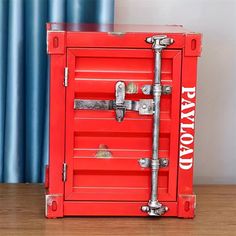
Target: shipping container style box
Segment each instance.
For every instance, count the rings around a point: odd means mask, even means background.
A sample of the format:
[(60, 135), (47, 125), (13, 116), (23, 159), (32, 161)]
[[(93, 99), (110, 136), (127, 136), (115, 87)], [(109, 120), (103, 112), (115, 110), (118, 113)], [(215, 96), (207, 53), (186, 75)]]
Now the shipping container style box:
[(197, 68), (197, 60), (201, 52), (201, 35), (186, 30), (180, 26), (166, 26), (59, 24), (47, 24), (47, 38), (48, 52), (50, 59), (50, 145), (49, 164), (46, 168), (46, 200), (45, 205), (46, 217), (53, 218), (68, 216), (174, 216), (193, 219), (196, 201), (193, 189), (194, 130)]

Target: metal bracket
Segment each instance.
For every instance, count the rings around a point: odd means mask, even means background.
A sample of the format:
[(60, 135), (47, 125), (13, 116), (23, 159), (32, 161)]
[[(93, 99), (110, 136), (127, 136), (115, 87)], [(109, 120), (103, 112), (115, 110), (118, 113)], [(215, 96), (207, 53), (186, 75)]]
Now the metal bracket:
[(48, 194), (46, 195), (45, 196), (45, 216), (49, 218), (53, 218), (58, 217), (54, 215), (60, 210), (60, 209), (63, 203), (63, 195), (61, 194)]
[(163, 206), (160, 202), (156, 201), (151, 201), (151, 200), (149, 201), (147, 206), (142, 206), (141, 209), (143, 212), (147, 212), (150, 216), (159, 216), (163, 215), (167, 210), (168, 212), (168, 208), (167, 206)]
[(152, 115), (153, 113), (153, 100), (151, 99), (140, 99), (139, 104), (139, 114), (142, 115)]
[(167, 85), (162, 85), (162, 94), (167, 95), (171, 94), (172, 92), (172, 87)]
[(146, 38), (146, 42), (152, 44), (152, 48), (155, 50), (161, 50), (174, 43), (174, 40), (171, 38), (169, 38), (165, 35), (156, 35), (158, 36), (154, 36)]
[[(144, 85), (142, 88), (142, 92), (146, 95), (150, 95), (153, 94), (153, 86), (151, 85)], [(172, 93), (172, 87), (168, 85), (163, 85), (161, 86), (162, 94), (167, 95), (168, 95)]]
[[(148, 158), (142, 158), (138, 160), (139, 163), (142, 168), (150, 168), (152, 165), (152, 159)], [(164, 168), (168, 166), (169, 165), (169, 161), (168, 158), (159, 158), (157, 162), (157, 164), (160, 168)]]

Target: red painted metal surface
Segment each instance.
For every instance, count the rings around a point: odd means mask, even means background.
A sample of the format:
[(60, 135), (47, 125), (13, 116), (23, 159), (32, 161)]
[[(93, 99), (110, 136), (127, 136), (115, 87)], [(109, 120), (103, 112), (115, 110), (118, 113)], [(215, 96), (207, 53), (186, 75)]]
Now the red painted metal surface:
[[(174, 39), (174, 44), (162, 51), (161, 85), (172, 85), (172, 95), (161, 95), (161, 101), (159, 155), (169, 159), (169, 167), (159, 169), (158, 199), (170, 209), (162, 216), (176, 216), (186, 218), (194, 217), (195, 199), (192, 183), (193, 169), (195, 104), (196, 94), (196, 76), (197, 58), (200, 54), (201, 48), (201, 35), (190, 33), (179, 26), (113, 26), (113, 31), (126, 31), (122, 33), (90, 31), (84, 25), (81, 31), (71, 30), (76, 28), (63, 25), (54, 25), (48, 24), (48, 52), (50, 56), (50, 158), (47, 170), (46, 217), (51, 218), (73, 215), (100, 215), (147, 216), (147, 213), (141, 211), (141, 206), (146, 205), (150, 197), (151, 170), (140, 166), (138, 160), (144, 157), (151, 158), (152, 152), (152, 116), (139, 114), (133, 111), (127, 111), (123, 123), (116, 122), (114, 110), (101, 111), (95, 110), (74, 110), (74, 99), (114, 100), (115, 94), (115, 85), (117, 81), (124, 81), (127, 87), (132, 82), (138, 87), (137, 93), (125, 95), (127, 100), (152, 99), (152, 96), (143, 94), (141, 88), (145, 85), (152, 85), (154, 76), (154, 56), (150, 45), (145, 42), (146, 38), (153, 35), (164, 34)], [(101, 158), (97, 154), (105, 144), (111, 155), (107, 158)], [(68, 86), (64, 87), (64, 67), (68, 67)], [(66, 162), (66, 180), (62, 178), (63, 167)]]

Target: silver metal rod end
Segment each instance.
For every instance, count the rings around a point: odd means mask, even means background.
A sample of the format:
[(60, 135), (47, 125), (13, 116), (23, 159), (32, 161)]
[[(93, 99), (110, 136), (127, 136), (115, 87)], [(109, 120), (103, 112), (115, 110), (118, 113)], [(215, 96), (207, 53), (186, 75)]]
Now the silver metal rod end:
[(164, 214), (164, 213), (168, 211), (168, 207), (161, 204), (160, 202), (156, 201), (149, 201), (148, 206), (142, 206), (141, 210), (144, 212), (147, 212), (149, 216), (160, 216)]

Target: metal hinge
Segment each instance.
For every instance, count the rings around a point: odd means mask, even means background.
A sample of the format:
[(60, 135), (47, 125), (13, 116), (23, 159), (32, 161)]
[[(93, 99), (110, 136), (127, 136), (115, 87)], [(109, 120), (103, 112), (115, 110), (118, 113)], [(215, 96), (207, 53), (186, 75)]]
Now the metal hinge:
[(64, 70), (64, 86), (67, 87), (68, 85), (68, 74), (69, 70), (68, 72), (68, 67), (65, 67)]
[(65, 163), (63, 163), (62, 174), (62, 178), (63, 182), (66, 182), (67, 178), (67, 164)]

